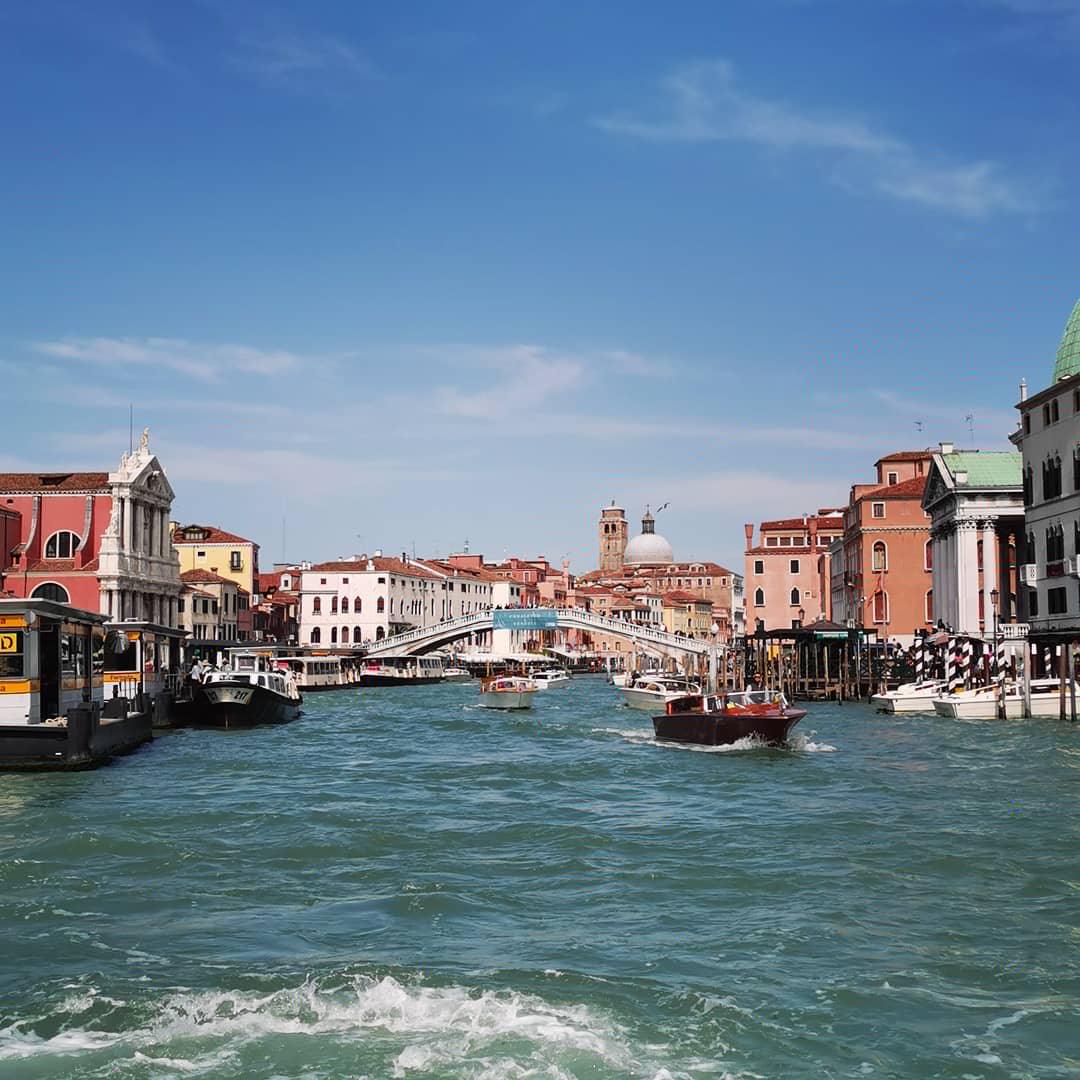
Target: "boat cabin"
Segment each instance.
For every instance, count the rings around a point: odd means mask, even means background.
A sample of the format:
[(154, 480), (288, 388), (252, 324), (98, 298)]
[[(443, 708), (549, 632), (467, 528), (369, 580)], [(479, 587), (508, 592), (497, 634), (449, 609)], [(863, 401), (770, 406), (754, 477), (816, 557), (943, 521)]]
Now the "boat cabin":
[(340, 657), (331, 655), (279, 654), (274, 659), (274, 663), (278, 670), (293, 672), (299, 691), (315, 691), (337, 689), (347, 685)]
[(117, 697), (133, 701), (140, 693), (152, 698), (164, 691), (177, 692), (182, 681), (183, 644), (188, 635), (186, 631), (140, 620), (129, 619), (119, 622), (111, 622), (106, 625), (107, 634), (104, 652), (104, 675), (107, 699)]
[(37, 725), (65, 716), (68, 710), (77, 706), (103, 703), (103, 663), (106, 617), (60, 603), (38, 599), (2, 599), (0, 603), (0, 725)]

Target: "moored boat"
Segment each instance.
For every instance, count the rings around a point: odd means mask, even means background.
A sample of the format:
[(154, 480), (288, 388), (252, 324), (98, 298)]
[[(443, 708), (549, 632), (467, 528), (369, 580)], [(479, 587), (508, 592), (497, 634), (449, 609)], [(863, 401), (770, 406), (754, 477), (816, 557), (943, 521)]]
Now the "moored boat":
[(189, 721), (193, 726), (223, 728), (240, 728), (291, 722), (299, 716), (302, 699), (291, 672), (278, 670), (266, 656), (258, 653), (237, 651), (232, 654), (232, 669), (224, 672), (212, 672), (196, 691)]
[[(967, 719), (996, 719), (999, 715), (1001, 691), (998, 686), (993, 685), (940, 695), (933, 700), (933, 706), (937, 715), (948, 718)], [(1032, 718), (1057, 718), (1060, 714), (1060, 682), (1056, 679), (1033, 679), (1030, 683), (1030, 714)], [(1022, 719), (1024, 714), (1024, 692), (1022, 682), (1013, 680), (1006, 683), (1004, 687), (1005, 719)], [(1067, 701), (1069, 696), (1069, 688), (1066, 684)]]
[(533, 700), (537, 692), (537, 685), (530, 679), (518, 676), (504, 675), (485, 679), (481, 683), (479, 703), (482, 707), (507, 710), (526, 709), (532, 708)]
[(460, 683), (472, 681), (473, 676), (467, 669), (456, 667), (445, 668), (443, 675), (443, 681), (446, 682)]
[(365, 660), (359, 676), (359, 685), (363, 687), (380, 687), (435, 684), (444, 681), (444, 672), (442, 659), (437, 656), (423, 656), (404, 655), (372, 657)]
[(942, 695), (947, 685), (943, 680), (923, 680), (925, 681), (903, 684), (894, 690), (871, 696), (871, 703), (881, 711), (887, 713), (904, 713), (931, 712), (935, 710), (934, 699)]
[(772, 746), (784, 745), (793, 727), (807, 715), (806, 710), (792, 707), (778, 690), (749, 690), (716, 695), (692, 694), (668, 701), (665, 714), (653, 717), (654, 731), (658, 739), (709, 746), (731, 744), (747, 738)]

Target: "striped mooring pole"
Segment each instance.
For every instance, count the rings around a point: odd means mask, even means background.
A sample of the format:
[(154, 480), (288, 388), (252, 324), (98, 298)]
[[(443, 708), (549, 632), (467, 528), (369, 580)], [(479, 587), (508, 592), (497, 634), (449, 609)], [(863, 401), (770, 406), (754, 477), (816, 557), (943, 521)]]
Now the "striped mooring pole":
[(946, 661), (946, 679), (948, 692), (952, 693), (957, 687), (957, 640), (954, 638), (950, 638), (947, 644)]
[(962, 657), (961, 664), (962, 670), (961, 681), (965, 687), (970, 687), (972, 681), (973, 671), (973, 658), (974, 644), (971, 638), (969, 637), (964, 639), (962, 646)]

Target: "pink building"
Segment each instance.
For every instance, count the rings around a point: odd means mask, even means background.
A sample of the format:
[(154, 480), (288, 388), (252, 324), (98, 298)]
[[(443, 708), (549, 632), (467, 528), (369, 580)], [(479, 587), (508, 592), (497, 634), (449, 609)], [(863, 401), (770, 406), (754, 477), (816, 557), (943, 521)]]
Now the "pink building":
[(829, 581), (828, 564), (830, 543), (844, 535), (843, 515), (834, 511), (822, 510), (817, 515), (761, 522), (757, 544), (752, 523), (745, 525), (746, 548), (745, 553), (746, 625), (748, 634), (753, 633), (761, 623), (766, 630), (781, 629), (830, 618), (830, 592), (822, 584)]
[(133, 454), (124, 454), (115, 473), (87, 472), (0, 474), (0, 587), (18, 597), (39, 597), (67, 603), (117, 619), (134, 618), (177, 626), (177, 603), (181, 592), (178, 559), (169, 539), (169, 515), (174, 494), (158, 460), (150, 451), (146, 432)]

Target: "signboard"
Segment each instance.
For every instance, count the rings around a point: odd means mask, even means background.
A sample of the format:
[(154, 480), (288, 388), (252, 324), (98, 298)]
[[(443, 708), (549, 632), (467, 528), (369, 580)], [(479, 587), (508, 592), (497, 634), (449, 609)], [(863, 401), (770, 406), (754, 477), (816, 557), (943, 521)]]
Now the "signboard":
[(847, 640), (849, 636), (848, 631), (817, 631), (814, 636), (816, 640)]
[(4, 631), (0, 631), (0, 654), (11, 654), (20, 652), (20, 634), (16, 632)]
[(492, 621), (493, 629), (520, 630), (538, 630), (555, 629), (559, 625), (556, 609), (534, 608), (498, 610), (492, 611)]
[(1025, 638), (1029, 635), (1030, 629), (1029, 624), (1015, 624), (1003, 624), (998, 627), (998, 631), (999, 635), (1007, 639), (1012, 638), (1021, 639)]

